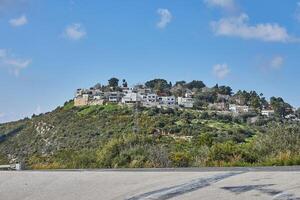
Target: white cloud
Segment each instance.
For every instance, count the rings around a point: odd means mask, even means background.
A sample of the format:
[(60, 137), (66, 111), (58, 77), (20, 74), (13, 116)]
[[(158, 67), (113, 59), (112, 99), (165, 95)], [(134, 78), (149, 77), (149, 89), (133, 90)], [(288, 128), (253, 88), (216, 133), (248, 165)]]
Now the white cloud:
[(21, 59), (17, 58), (5, 49), (0, 49), (0, 67), (9, 68), (7, 69), (15, 75), (15, 76), (19, 76), (21, 70), (22, 70), (28, 67), (31, 63), (31, 59)]
[(28, 21), (26, 16), (24, 15), (23, 15), (18, 18), (16, 18), (9, 20), (10, 25), (14, 27), (22, 26), (26, 24), (27, 24)]
[(167, 9), (163, 9), (161, 8), (157, 10), (158, 15), (160, 16), (160, 20), (157, 24), (157, 27), (162, 29), (166, 27), (172, 20), (172, 16), (171, 12)]
[(214, 76), (218, 78), (219, 79), (223, 79), (227, 77), (229, 75), (230, 71), (230, 70), (227, 64), (223, 63), (225, 64), (218, 64), (214, 66), (213, 67), (213, 72)]
[(261, 72), (267, 73), (271, 73), (275, 71), (278, 71), (283, 68), (285, 61), (285, 60), (284, 56), (280, 55), (274, 55), (276, 56), (268, 57), (258, 57), (258, 67), (263, 71)]
[(80, 23), (75, 23), (73, 24), (72, 24), (66, 27), (63, 34), (66, 38), (73, 40), (79, 40), (86, 36), (87, 33), (83, 27)]
[(204, 1), (208, 6), (215, 7), (219, 7), (227, 9), (231, 9), (235, 8), (235, 4), (234, 0), (204, 0)]
[(282, 67), (284, 63), (284, 58), (281, 56), (274, 56), (269, 62), (269, 68), (273, 69), (277, 69), (277, 70), (282, 68)]
[(270, 42), (295, 42), (300, 40), (289, 35), (286, 29), (275, 23), (270, 23), (251, 25), (248, 24), (249, 18), (247, 14), (242, 14), (237, 17), (223, 18), (218, 21), (215, 21), (211, 23), (212, 28), (214, 32), (217, 36), (226, 36), (239, 37), (245, 39), (253, 39)]

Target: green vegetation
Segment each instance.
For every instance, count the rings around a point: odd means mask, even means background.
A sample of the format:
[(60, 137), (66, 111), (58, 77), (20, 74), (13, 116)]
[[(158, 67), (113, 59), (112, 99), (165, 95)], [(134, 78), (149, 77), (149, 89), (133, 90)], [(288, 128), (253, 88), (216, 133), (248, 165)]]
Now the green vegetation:
[(216, 113), (192, 110), (145, 108), (139, 108), (136, 114), (135, 108), (123, 107), (113, 104), (98, 106), (74, 107), (71, 101), (51, 112), (16, 122), (0, 124), (0, 163), (20, 161), (24, 162), (28, 168), (39, 169), (70, 168), (119, 168), (128, 167), (132, 168), (143, 167), (189, 167), (212, 166), (247, 166), (270, 165), (300, 165), (300, 126), (295, 122), (273, 122), (259, 121), (254, 124), (248, 124), (245, 116), (236, 117), (221, 115)]

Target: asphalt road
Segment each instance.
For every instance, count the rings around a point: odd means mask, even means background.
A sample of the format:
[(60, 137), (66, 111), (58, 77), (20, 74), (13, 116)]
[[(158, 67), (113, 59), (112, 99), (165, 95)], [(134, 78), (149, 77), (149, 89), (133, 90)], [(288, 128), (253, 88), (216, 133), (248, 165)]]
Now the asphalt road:
[(165, 200), (169, 199), (176, 200), (203, 200), (228, 199), (232, 200), (249, 199), (300, 200), (300, 167), (280, 168), (274, 168), (208, 168), (196, 169), (132, 170), (71, 170), (49, 171), (0, 171), (0, 200)]

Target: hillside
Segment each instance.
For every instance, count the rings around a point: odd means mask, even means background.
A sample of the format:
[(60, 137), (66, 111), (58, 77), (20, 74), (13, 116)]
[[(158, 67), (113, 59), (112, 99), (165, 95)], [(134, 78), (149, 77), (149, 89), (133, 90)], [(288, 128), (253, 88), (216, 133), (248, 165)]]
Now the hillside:
[(243, 117), (235, 117), (220, 115), (214, 112), (208, 112), (185, 109), (132, 108), (111, 104), (99, 106), (73, 107), (73, 100), (51, 112), (19, 121), (0, 125), (0, 163), (23, 161), (27, 168), (103, 168), (126, 167), (171, 167), (226, 166), (265, 165), (285, 165), (300, 164), (300, 129), (298, 124), (283, 122), (272, 122), (260, 121), (255, 124), (246, 123)]

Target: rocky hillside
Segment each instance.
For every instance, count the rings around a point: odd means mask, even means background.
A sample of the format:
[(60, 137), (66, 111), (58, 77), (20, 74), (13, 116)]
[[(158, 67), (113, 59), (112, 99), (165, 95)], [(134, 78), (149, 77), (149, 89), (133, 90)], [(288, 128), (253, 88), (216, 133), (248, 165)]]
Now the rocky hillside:
[(163, 167), (220, 166), (271, 165), (300, 164), (300, 129), (298, 124), (292, 124), (284, 122), (277, 122), (257, 121), (255, 125), (247, 123), (247, 116), (233, 117), (229, 115), (220, 115), (214, 112), (208, 112), (192, 110), (163, 109), (153, 108), (149, 109), (124, 107), (113, 105), (74, 107), (72, 100), (63, 106), (58, 108), (51, 112), (15, 122), (0, 125), (0, 163), (24, 162), (26, 167), (43, 169), (50, 168), (103, 168), (126, 167)]

